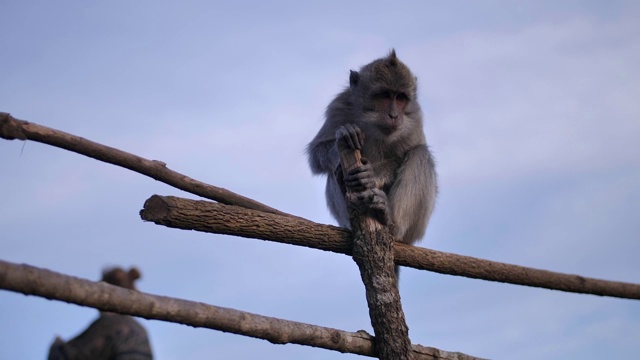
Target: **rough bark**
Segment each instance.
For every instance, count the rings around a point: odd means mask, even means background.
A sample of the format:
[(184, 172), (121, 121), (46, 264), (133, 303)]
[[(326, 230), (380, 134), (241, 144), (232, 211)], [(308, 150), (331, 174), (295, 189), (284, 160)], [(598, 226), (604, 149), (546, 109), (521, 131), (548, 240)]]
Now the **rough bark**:
[[(20, 265), (0, 260), (0, 288), (29, 295), (33, 295), (103, 310), (145, 318), (167, 321), (195, 327), (202, 327), (267, 340), (275, 344), (285, 344), (290, 343), (310, 346), (347, 353), (351, 353), (374, 357), (373, 338), (364, 331), (350, 332), (324, 327), (258, 315), (233, 309), (173, 298), (148, 294), (116, 286), (103, 282), (94, 282), (27, 265)], [(450, 352), (414, 344), (412, 348), (415, 359), (428, 360), (440, 359), (447, 360), (470, 360), (479, 358), (456, 352)]]
[[(205, 201), (192, 200), (175, 197), (154, 195), (146, 201), (140, 213), (143, 220), (149, 221), (168, 227), (253, 238), (301, 246), (349, 255), (352, 255), (352, 236), (349, 230), (334, 226), (320, 224), (304, 219), (276, 215), (248, 209)], [(443, 274), (570, 292), (640, 300), (640, 284), (610, 281), (502, 263), (402, 244), (393, 243), (395, 264)]]
[[(365, 289), (370, 318), (375, 337), (375, 351), (380, 360), (411, 360), (411, 344), (408, 333), (408, 329), (401, 303), (394, 266), (393, 247), (394, 239), (388, 228), (384, 226), (371, 216), (371, 211), (357, 200), (357, 196), (347, 186), (346, 200), (353, 234), (352, 257), (358, 266)], [(360, 152), (346, 147), (343, 141), (337, 139), (337, 145), (340, 152), (340, 162), (345, 175), (351, 169), (362, 165)]]
[[(394, 244), (396, 264), (439, 273), (563, 291), (633, 299), (640, 299), (640, 285), (621, 282), (608, 281), (512, 265), (401, 244)], [(149, 160), (69, 134), (33, 123), (13, 118), (9, 113), (0, 112), (0, 137), (9, 140), (15, 139), (36, 141), (58, 147), (135, 171), (188, 192), (219, 202), (286, 216), (294, 217), (224, 189), (206, 184), (166, 168), (163, 162), (155, 160)], [(237, 219), (237, 223), (221, 224), (212, 224), (209, 229), (204, 228), (164, 225), (168, 226), (215, 233), (221, 233), (293, 244), (351, 255), (351, 233), (341, 228), (324, 225), (320, 225), (298, 217), (290, 224), (306, 231), (318, 231), (311, 237), (302, 237), (298, 234), (290, 235), (297, 230), (287, 228), (284, 234), (271, 234), (273, 224), (269, 221), (285, 221), (280, 217), (267, 217), (265, 223), (253, 233), (239, 229), (243, 227), (251, 228), (254, 220), (258, 218), (260, 212), (253, 212), (231, 207), (232, 212), (229, 216)], [(172, 214), (162, 221), (171, 222)], [(219, 207), (208, 211), (221, 211)]]
[(226, 204), (235, 205), (276, 214), (289, 215), (256, 201), (234, 193), (228, 190), (210, 185), (196, 180), (169, 169), (164, 162), (156, 160), (149, 160), (127, 152), (91, 141), (71, 134), (12, 117), (9, 113), (0, 112), (0, 138), (8, 140), (30, 140), (47, 144), (81, 154), (98, 160), (129, 169), (187, 192)]

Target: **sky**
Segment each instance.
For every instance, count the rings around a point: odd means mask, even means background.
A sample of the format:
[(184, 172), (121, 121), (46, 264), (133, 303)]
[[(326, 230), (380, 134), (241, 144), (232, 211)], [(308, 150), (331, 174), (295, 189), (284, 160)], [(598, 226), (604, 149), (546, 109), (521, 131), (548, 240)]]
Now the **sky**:
[[(0, 111), (148, 158), (164, 161), (173, 170), (320, 223), (334, 224), (324, 202), (324, 178), (311, 176), (303, 149), (322, 125), (325, 106), (348, 84), (348, 72), (387, 54), (392, 47), (417, 76), (427, 139), (437, 161), (440, 193), (427, 233), (418, 246), (492, 260), (603, 279), (640, 283), (640, 42), (640, 5), (632, 1), (353, 1), (241, 1), (231, 2), (197, 1), (5, 1), (0, 2)], [(355, 264), (348, 256), (257, 240), (171, 229), (141, 221), (138, 212), (152, 194), (198, 198), (136, 173), (40, 143), (0, 140), (0, 259), (97, 281), (104, 266), (139, 266), (143, 276), (137, 287), (142, 291), (350, 331), (371, 330), (363, 287)], [(576, 294), (454, 277), (405, 268), (401, 271), (400, 290), (412, 342), (492, 359), (583, 359), (634, 358), (640, 351), (640, 301)], [(95, 309), (0, 290), (0, 359), (43, 359), (56, 335), (68, 340), (83, 330), (99, 314)], [(142, 318), (157, 359), (296, 359), (357, 359), (354, 355), (295, 345), (273, 345), (267, 341)]]

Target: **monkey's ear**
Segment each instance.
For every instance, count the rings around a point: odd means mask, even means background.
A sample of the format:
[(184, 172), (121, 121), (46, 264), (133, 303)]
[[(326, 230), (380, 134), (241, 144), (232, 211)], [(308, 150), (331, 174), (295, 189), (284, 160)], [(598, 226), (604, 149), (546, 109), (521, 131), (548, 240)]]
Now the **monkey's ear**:
[(128, 273), (129, 277), (133, 282), (141, 277), (141, 274), (139, 270), (135, 267), (131, 267)]
[(350, 77), (349, 79), (351, 88), (355, 88), (357, 85), (360, 79), (360, 74), (356, 71), (351, 70), (350, 73)]
[(394, 66), (397, 65), (398, 61), (397, 55), (396, 54), (395, 49), (392, 49), (388, 57), (388, 62), (389, 60), (390, 65)]

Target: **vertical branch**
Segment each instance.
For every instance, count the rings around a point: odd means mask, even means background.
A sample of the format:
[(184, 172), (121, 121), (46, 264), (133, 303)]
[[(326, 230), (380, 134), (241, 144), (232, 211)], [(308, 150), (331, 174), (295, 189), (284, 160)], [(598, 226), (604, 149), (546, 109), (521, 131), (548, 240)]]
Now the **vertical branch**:
[[(358, 204), (355, 200), (355, 195), (347, 188), (347, 201), (354, 237), (352, 255), (359, 268), (366, 292), (366, 296), (371, 321), (375, 336), (375, 349), (377, 357), (382, 360), (411, 360), (411, 344), (408, 334), (408, 330), (401, 304), (394, 267), (393, 248), (393, 238), (388, 228), (382, 225), (375, 219), (369, 215), (369, 211)], [(337, 146), (339, 150), (342, 169), (345, 173), (351, 168), (362, 165), (360, 151), (350, 149), (341, 141), (337, 139)]]

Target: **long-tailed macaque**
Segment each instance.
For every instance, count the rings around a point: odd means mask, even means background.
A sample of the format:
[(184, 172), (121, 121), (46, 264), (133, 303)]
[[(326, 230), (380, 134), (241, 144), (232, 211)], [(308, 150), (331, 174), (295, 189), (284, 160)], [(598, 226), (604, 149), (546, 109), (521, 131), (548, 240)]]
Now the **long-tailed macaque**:
[[(341, 92), (326, 108), (325, 123), (307, 148), (308, 160), (313, 173), (327, 175), (326, 196), (328, 207), (340, 226), (350, 228), (350, 222), (346, 206), (345, 195), (347, 188), (357, 193), (357, 197), (379, 212), (376, 217), (383, 223), (392, 222), (396, 241), (411, 245), (423, 236), (433, 209), (437, 190), (437, 181), (433, 157), (429, 151), (423, 131), (422, 112), (417, 100), (417, 80), (406, 65), (400, 61), (393, 49), (388, 56), (374, 61), (362, 67), (359, 72), (351, 71), (348, 88)], [(361, 150), (363, 165), (352, 170), (343, 176), (336, 141), (343, 141), (351, 148)]]
[[(146, 330), (131, 316), (107, 312), (101, 312), (99, 318), (78, 336), (66, 342), (57, 336), (51, 347), (48, 356), (48, 360), (84, 360), (88, 359), (101, 360), (152, 360), (153, 357)], [(131, 290), (136, 290), (134, 283), (141, 275), (138, 269), (134, 267), (127, 271), (121, 268), (113, 268), (103, 271), (102, 281)]]

